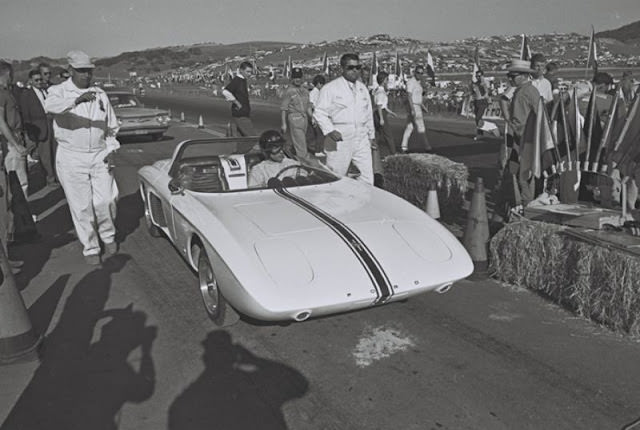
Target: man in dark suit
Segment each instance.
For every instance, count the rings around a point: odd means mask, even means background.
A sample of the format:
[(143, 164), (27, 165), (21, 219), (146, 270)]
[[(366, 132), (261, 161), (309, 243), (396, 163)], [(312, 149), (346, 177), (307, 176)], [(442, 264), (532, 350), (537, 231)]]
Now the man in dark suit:
[(21, 92), (19, 103), (23, 119), (25, 132), (28, 138), (33, 144), (37, 145), (37, 152), (46, 175), (47, 184), (54, 184), (56, 179), (55, 176), (55, 169), (53, 164), (52, 143), (53, 135), (50, 121), (44, 109), (44, 103), (47, 96), (43, 77), (41, 73), (37, 68), (29, 72), (29, 86)]

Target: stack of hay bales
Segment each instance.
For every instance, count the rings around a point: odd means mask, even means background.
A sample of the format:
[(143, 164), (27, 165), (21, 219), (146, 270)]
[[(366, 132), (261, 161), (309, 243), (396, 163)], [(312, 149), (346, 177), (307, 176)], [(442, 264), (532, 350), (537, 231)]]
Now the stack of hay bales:
[(528, 288), (540, 292), (579, 315), (605, 325), (616, 331), (628, 333), (635, 337), (640, 336), (640, 258), (617, 250), (582, 242), (561, 233), (566, 227), (558, 225), (526, 220), (509, 224), (497, 233), (490, 242), (491, 268), (498, 279), (507, 283)]
[(463, 208), (464, 196), (468, 188), (468, 180), (469, 174), (468, 169), (464, 164), (454, 162), (445, 157), (432, 154), (402, 154), (387, 156), (383, 163), (384, 175), (384, 186), (386, 190), (395, 194), (424, 210), (430, 187), (434, 186), (437, 190), (440, 207), (440, 212), (443, 220), (452, 220), (464, 213)]

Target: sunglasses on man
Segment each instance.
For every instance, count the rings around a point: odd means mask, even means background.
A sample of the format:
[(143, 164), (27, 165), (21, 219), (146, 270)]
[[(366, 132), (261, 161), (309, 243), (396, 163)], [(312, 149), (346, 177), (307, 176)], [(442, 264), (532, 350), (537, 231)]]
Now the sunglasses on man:
[(349, 65), (345, 66), (346, 70), (351, 70), (349, 71), (356, 70), (361, 70), (362, 66), (359, 64), (357, 65)]

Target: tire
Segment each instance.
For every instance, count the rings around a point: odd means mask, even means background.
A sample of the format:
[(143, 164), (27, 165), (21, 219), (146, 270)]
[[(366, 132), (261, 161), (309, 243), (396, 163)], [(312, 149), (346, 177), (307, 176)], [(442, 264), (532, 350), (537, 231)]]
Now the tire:
[(157, 226), (153, 222), (151, 216), (148, 199), (147, 197), (144, 201), (144, 216), (148, 234), (152, 237), (158, 238), (162, 236), (162, 230)]
[(199, 286), (204, 306), (209, 317), (218, 327), (226, 327), (235, 324), (239, 319), (238, 313), (231, 307), (222, 294), (219, 288), (217, 280), (210, 262), (205, 250), (201, 249), (199, 253), (198, 266), (198, 272)]

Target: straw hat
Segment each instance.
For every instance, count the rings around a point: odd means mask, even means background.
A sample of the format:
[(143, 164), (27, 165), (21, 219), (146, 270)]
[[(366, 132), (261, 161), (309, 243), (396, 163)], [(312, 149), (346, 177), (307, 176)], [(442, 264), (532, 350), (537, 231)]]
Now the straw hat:
[(517, 59), (513, 59), (512, 58), (511, 63), (507, 69), (508, 72), (525, 73), (534, 73), (534, 71), (530, 66), (530, 62), (526, 60)]

